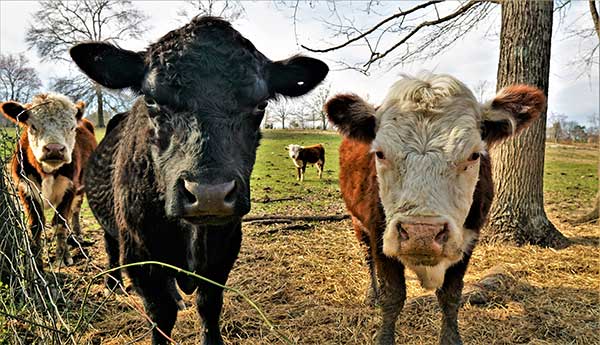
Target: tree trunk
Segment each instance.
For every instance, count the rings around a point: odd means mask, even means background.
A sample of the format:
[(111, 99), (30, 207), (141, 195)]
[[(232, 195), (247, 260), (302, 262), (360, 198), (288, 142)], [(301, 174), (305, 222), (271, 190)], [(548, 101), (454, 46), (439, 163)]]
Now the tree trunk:
[(98, 120), (97, 127), (101, 128), (105, 127), (103, 108), (103, 95), (101, 87), (99, 84), (95, 83), (95, 87), (97, 102), (97, 116)]
[[(491, 209), (489, 222), (483, 233), (491, 240), (510, 241), (520, 245), (533, 244), (546, 247), (563, 248), (569, 245), (568, 239), (558, 231), (548, 219), (543, 206), (543, 176), (545, 141), (546, 112), (544, 111), (540, 118), (519, 136), (509, 139), (492, 150), (495, 191), (496, 196)], [(497, 89), (516, 83), (522, 83), (537, 86), (547, 95), (548, 87), (553, 14), (553, 1), (502, 1), (502, 21), (500, 41), (500, 55), (497, 79)]]

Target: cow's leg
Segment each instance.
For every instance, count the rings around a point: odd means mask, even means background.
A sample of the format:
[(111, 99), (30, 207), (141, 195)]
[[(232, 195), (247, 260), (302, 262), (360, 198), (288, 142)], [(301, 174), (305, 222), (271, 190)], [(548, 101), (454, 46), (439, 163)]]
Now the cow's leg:
[(65, 192), (61, 201), (56, 208), (56, 212), (52, 221), (52, 225), (55, 230), (56, 244), (56, 252), (55, 265), (59, 266), (64, 263), (67, 267), (73, 264), (73, 260), (67, 246), (67, 238), (69, 234), (69, 228), (67, 220), (70, 216), (74, 195), (74, 191), (70, 189)]
[(316, 163), (316, 167), (318, 171), (319, 177), (319, 179), (323, 179), (322, 178), (324, 163), (322, 160), (320, 160)]
[(369, 288), (367, 292), (365, 303), (371, 306), (377, 305), (379, 296), (379, 292), (377, 280), (369, 236), (365, 231), (359, 220), (354, 217), (352, 217), (353, 226), (357, 239), (364, 244), (365, 248), (365, 261), (368, 265), (370, 277), (370, 284)]
[(81, 246), (83, 243), (83, 238), (81, 234), (80, 216), (81, 206), (83, 202), (83, 191), (78, 191), (73, 200), (72, 209), (71, 228), (73, 235), (69, 237), (68, 243), (73, 246), (78, 246), (73, 239), (75, 239)]
[(300, 181), (303, 182), (304, 180), (305, 172), (307, 164), (306, 160), (305, 162), (304, 160), (302, 163), (301, 174), (301, 176)]
[(302, 169), (301, 167), (297, 167), (297, 180), (300, 181), (302, 177)]
[(170, 344), (168, 340), (162, 333), (170, 338), (177, 316), (178, 308), (177, 303), (173, 297), (172, 292), (173, 277), (169, 276), (166, 270), (162, 268), (154, 266), (134, 266), (127, 269), (133, 285), (137, 292), (143, 299), (146, 312), (156, 327), (152, 331), (152, 345)]
[(436, 290), (436, 295), (443, 314), (439, 343), (445, 345), (453, 345), (462, 344), (461, 338), (459, 334), (458, 323), (457, 318), (460, 305), (461, 297), (463, 286), (463, 278), (467, 268), (470, 258), (470, 254), (466, 256), (458, 263), (449, 268), (446, 272), (443, 285), (440, 289)]
[(43, 232), (45, 220), (43, 205), (28, 192), (20, 190), (19, 195), (23, 204), (32, 238), (31, 248), (35, 263), (40, 271), (42, 270), (43, 266), (42, 254), (41, 237)]
[[(238, 255), (241, 243), (241, 224), (237, 224), (234, 229), (230, 230), (220, 229), (207, 229), (205, 234), (204, 249), (205, 257), (208, 261), (204, 269), (198, 273), (223, 285), (226, 283), (229, 274)], [(198, 311), (202, 319), (204, 330), (204, 345), (218, 345), (223, 344), (220, 330), (219, 321), (223, 300), (223, 289), (207, 282), (200, 282), (198, 286), (196, 302)]]
[[(104, 235), (104, 240), (105, 248), (108, 258), (108, 268), (112, 269), (119, 266), (120, 257), (119, 244), (118, 238), (112, 235), (105, 228)], [(122, 286), (122, 279), (121, 270), (119, 269), (108, 274), (105, 278), (105, 286), (110, 290), (115, 290), (120, 283)]]
[(406, 290), (404, 274), (404, 266), (396, 260), (387, 257), (380, 253), (376, 255), (376, 259), (377, 271), (381, 285), (380, 305), (382, 313), (382, 324), (377, 335), (376, 344), (381, 345), (391, 345), (395, 344), (395, 324), (404, 304), (406, 296)]

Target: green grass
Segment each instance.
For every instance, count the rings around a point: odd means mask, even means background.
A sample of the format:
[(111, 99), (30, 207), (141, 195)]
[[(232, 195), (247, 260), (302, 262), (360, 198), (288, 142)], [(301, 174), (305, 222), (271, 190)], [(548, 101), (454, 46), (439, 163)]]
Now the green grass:
[[(257, 160), (251, 180), (252, 198), (252, 214), (261, 214), (298, 215), (341, 213), (345, 210), (339, 204), (340, 196), (338, 182), (338, 149), (340, 141), (340, 136), (333, 132), (315, 131), (291, 131), (269, 130), (264, 132), (263, 139), (257, 153)], [(296, 169), (285, 148), (289, 144), (309, 145), (322, 143), (325, 148), (326, 158), (322, 180), (319, 180), (316, 168), (312, 166), (307, 166), (304, 182), (296, 181)], [(293, 198), (293, 200), (281, 201), (275, 200)]]
[(556, 145), (549, 144), (546, 149), (544, 179), (544, 195), (546, 200), (546, 204), (562, 204), (561, 207), (571, 211), (582, 207), (587, 208), (591, 208), (591, 202), (598, 190), (598, 166), (599, 152), (597, 148), (576, 146)]

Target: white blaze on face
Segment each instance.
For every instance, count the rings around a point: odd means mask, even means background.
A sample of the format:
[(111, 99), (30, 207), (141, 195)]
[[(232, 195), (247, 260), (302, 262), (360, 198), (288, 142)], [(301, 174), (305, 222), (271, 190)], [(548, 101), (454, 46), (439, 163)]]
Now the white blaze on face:
[[(75, 145), (77, 120), (76, 115), (78, 111), (77, 107), (66, 97), (58, 94), (43, 94), (34, 97), (29, 113), (27, 121), (29, 145), (36, 159), (40, 164), (43, 170), (47, 173), (54, 171), (64, 164), (71, 163), (73, 149)], [(64, 160), (56, 160), (44, 161), (45, 156), (44, 147), (50, 144), (56, 144), (64, 146)]]
[(303, 167), (302, 166), (302, 162), (297, 159), (300, 152), (302, 148), (302, 146), (294, 144), (290, 144), (289, 146), (288, 144), (288, 152), (290, 157), (293, 161), (295, 166), (299, 168)]
[[(377, 110), (378, 126), (376, 137), (372, 145), (375, 152), (379, 152), (376, 165), (379, 185), (379, 191), (387, 222), (383, 238), (383, 251), (387, 256), (396, 257), (410, 267), (410, 261), (402, 257), (398, 223), (407, 219), (434, 217), (444, 219), (448, 224), (450, 233), (437, 265), (426, 268), (413, 267), (427, 287), (439, 287), (443, 281), (443, 275), (447, 267), (461, 259), (464, 251), (474, 239), (474, 232), (462, 228), (472, 203), (479, 172), (479, 159), (472, 160), (473, 153), (484, 153), (485, 147), (480, 135), (481, 108), (469, 90), (461, 83), (449, 76), (437, 76), (426, 82), (407, 78), (396, 83), (389, 92), (382, 106)], [(438, 272), (434, 277), (425, 278), (426, 272)]]

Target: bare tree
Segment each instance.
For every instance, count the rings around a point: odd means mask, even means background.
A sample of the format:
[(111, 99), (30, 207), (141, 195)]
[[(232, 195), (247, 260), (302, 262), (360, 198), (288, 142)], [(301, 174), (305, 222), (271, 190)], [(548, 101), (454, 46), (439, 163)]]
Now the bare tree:
[(328, 123), (327, 114), (323, 111), (323, 107), (325, 103), (329, 97), (331, 90), (331, 83), (323, 83), (314, 90), (310, 92), (307, 96), (303, 97), (303, 103), (307, 111), (311, 121), (314, 129), (318, 119), (321, 123), (321, 129), (326, 130)]
[(29, 62), (23, 53), (15, 55), (9, 54), (0, 54), (0, 100), (4, 101), (11, 100), (21, 102), (28, 102), (33, 95), (41, 88), (42, 84), (37, 72), (33, 67), (29, 66)]
[[(83, 41), (107, 41), (118, 43), (131, 38), (138, 39), (147, 29), (146, 23), (147, 17), (139, 10), (134, 7), (131, 1), (107, 0), (84, 0), (82, 1), (42, 1), (39, 10), (33, 14), (33, 22), (27, 30), (26, 41), (31, 48), (35, 48), (43, 61), (52, 61), (61, 60), (71, 62), (66, 53), (71, 46)], [(98, 84), (94, 84), (98, 118), (98, 126), (104, 127), (104, 91)]]
[(290, 120), (292, 116), (291, 102), (285, 98), (281, 98), (274, 102), (269, 105), (270, 113), (274, 117), (280, 121), (282, 129), (286, 129), (286, 120)]
[(487, 80), (479, 80), (475, 85), (473, 88), (474, 95), (476, 96), (478, 101), (483, 103), (484, 102), (488, 99), (489, 99), (490, 95), (493, 95), (492, 88), (492, 84)]
[(241, 18), (245, 15), (245, 10), (241, 1), (235, 0), (190, 0), (185, 1), (186, 5), (176, 13), (186, 21), (197, 15), (206, 16), (214, 16), (223, 18), (231, 22), (233, 22)]
[[(52, 79), (50, 89), (68, 96), (75, 100), (81, 100), (86, 102), (87, 108), (92, 109), (97, 108), (97, 103), (96, 90), (92, 81), (81, 73), (71, 77), (61, 77)], [(109, 117), (117, 113), (123, 112), (130, 108), (136, 96), (125, 91), (104, 89), (102, 98), (104, 111), (109, 110)], [(88, 117), (93, 118), (94, 122), (99, 122), (98, 112), (94, 112), (95, 116), (89, 114)], [(105, 112), (103, 115), (107, 115)]]
[[(349, 68), (357, 70), (366, 74), (373, 65), (381, 62), (385, 59), (393, 66), (431, 57), (448, 48), (486, 18), (493, 7), (493, 2), (489, 1), (475, 0), (445, 3), (439, 0), (434, 0), (419, 4), (406, 9), (399, 8), (396, 12), (386, 16), (377, 23), (366, 27), (357, 27), (355, 21), (345, 16), (335, 15), (337, 22), (326, 22), (327, 26), (335, 30), (334, 34), (335, 38), (342, 38), (341, 42), (326, 48), (316, 48), (302, 45), (302, 47), (312, 52), (327, 52), (352, 46), (364, 49), (367, 59), (350, 65), (344, 62), (338, 62)], [(372, 15), (377, 13), (373, 7), (377, 4), (389, 5), (384, 2), (380, 3), (369, 1), (365, 11)]]

